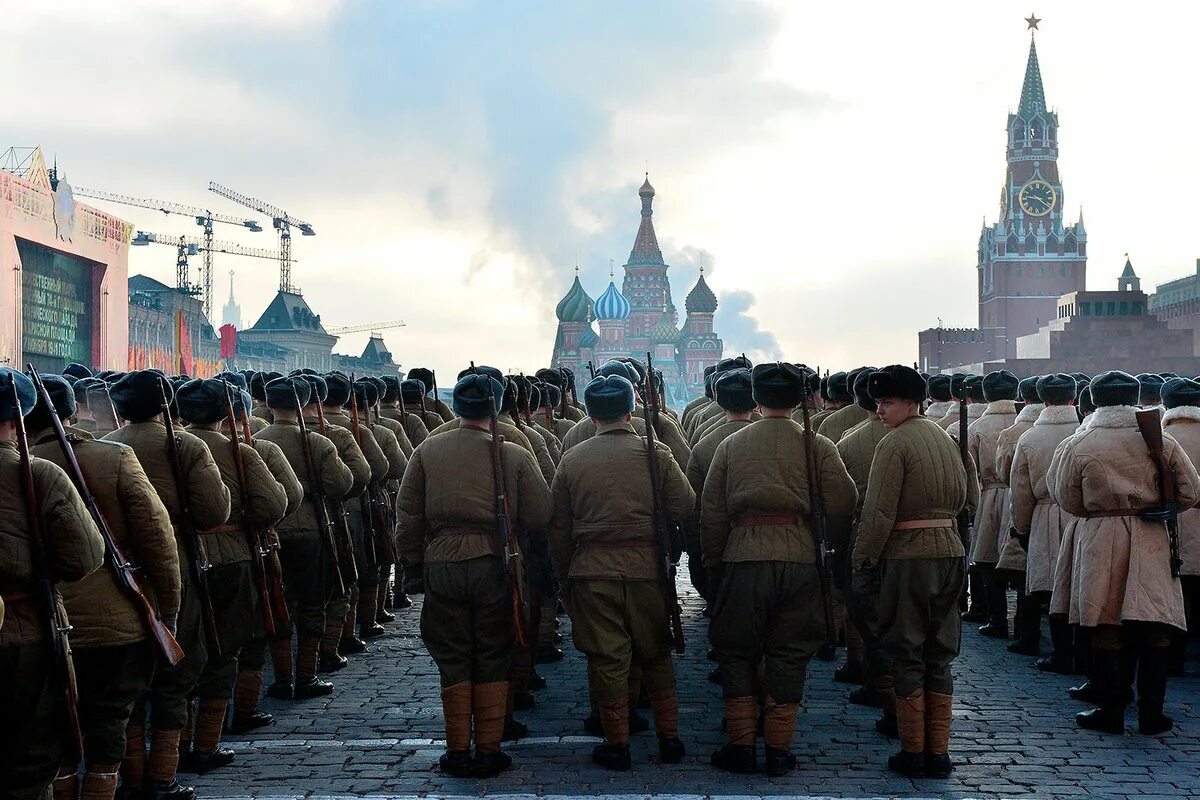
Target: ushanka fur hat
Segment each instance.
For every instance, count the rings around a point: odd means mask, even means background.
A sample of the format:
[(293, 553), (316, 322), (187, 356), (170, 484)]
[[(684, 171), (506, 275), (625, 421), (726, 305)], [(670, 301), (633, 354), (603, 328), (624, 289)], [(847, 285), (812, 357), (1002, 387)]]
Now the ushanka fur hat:
[(1007, 400), (1015, 400), (1018, 396), (1020, 382), (1015, 374), (1007, 370), (998, 370), (988, 373), (982, 380), (982, 390), (984, 399), (988, 402), (993, 402)]
[(494, 409), (498, 411), (502, 403), (504, 386), (491, 375), (483, 373), (470, 373), (458, 380), (453, 390), (452, 407), (455, 414), (465, 420), (490, 418)]
[(898, 398), (920, 404), (926, 396), (926, 383), (918, 371), (903, 365), (895, 364), (874, 371), (869, 374), (867, 387), (870, 397), (876, 401), (886, 398)]
[(1020, 380), (1018, 391), (1018, 395), (1020, 400), (1028, 404), (1034, 404), (1042, 402), (1037, 389), (1037, 386), (1040, 376), (1031, 376)]
[(1158, 374), (1148, 373), (1143, 373), (1136, 376), (1140, 386), (1139, 393), (1139, 404), (1144, 405), (1156, 405), (1160, 402), (1162, 389), (1165, 382), (1164, 378)]
[(127, 373), (110, 388), (110, 396), (119, 416), (133, 423), (144, 422), (162, 412), (163, 398), (164, 391), (169, 405), (175, 393), (172, 384), (160, 371), (148, 369)]
[(1097, 408), (1123, 405), (1134, 406), (1138, 404), (1141, 386), (1137, 378), (1119, 370), (1114, 370), (1100, 374), (1093, 379), (1089, 386), (1093, 402)]
[(786, 362), (769, 362), (756, 365), (752, 371), (753, 398), (760, 407), (771, 409), (787, 409), (799, 406), (804, 395), (810, 390), (809, 379), (812, 374), (805, 369)]
[(745, 413), (753, 410), (757, 405), (753, 396), (753, 384), (750, 369), (740, 368), (720, 373), (714, 385), (717, 403), (722, 409), (734, 413)]
[(634, 391), (633, 384), (626, 378), (618, 374), (599, 375), (587, 384), (584, 390), (584, 403), (589, 417), (599, 420), (616, 420), (633, 411), (635, 407)]
[(1166, 381), (1162, 388), (1161, 399), (1164, 406), (1168, 409), (1184, 406), (1200, 406), (1200, 382), (1191, 379), (1181, 378), (1173, 378)]
[(275, 378), (266, 383), (264, 390), (265, 402), (269, 408), (282, 410), (297, 411), (296, 402), (298, 401), (301, 407), (308, 405), (312, 391), (312, 383), (301, 375)]
[(1040, 401), (1048, 405), (1066, 405), (1075, 399), (1077, 394), (1077, 382), (1071, 375), (1059, 373), (1043, 376), (1037, 380), (1036, 389)]
[(949, 402), (954, 399), (951, 390), (951, 376), (942, 374), (937, 374), (929, 377), (926, 383), (927, 387), (928, 396), (930, 400), (938, 402)]

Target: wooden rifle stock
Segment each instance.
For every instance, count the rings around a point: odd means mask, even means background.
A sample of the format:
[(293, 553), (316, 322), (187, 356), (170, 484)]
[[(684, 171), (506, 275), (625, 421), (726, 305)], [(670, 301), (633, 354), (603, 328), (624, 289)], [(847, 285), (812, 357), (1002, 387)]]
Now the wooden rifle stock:
[[(67, 471), (99, 531), (105, 545), (105, 560), (118, 587), (134, 607), (146, 631), (153, 640), (159, 653), (168, 664), (175, 666), (184, 658), (184, 652), (170, 630), (160, 617), (147, 598), (136, 577), (136, 568), (131, 564), (114, 538), (87, 484), (73, 448), (58, 415), (52, 412), (50, 416), (57, 441), (67, 463)], [(42, 402), (49, 410), (54, 408), (53, 402), (41, 378), (30, 365), (27, 369)]]
[(334, 530), (321, 481), (311, 449), (307, 426), (295, 387), (293, 385), (293, 394), (300, 433), (301, 446), (309, 481), (309, 499), (313, 506), (315, 516), (322, 535), (322, 543), (326, 555), (330, 560), (338, 595), (344, 595), (347, 590), (346, 583), (339, 557)]
[(827, 545), (826, 518), (820, 484), (820, 474), (815, 451), (815, 435), (812, 428), (809, 401), (811, 389), (807, 371), (804, 375), (804, 388), (801, 394), (801, 407), (808, 490), (810, 528), (814, 546), (819, 585), (823, 607), (827, 643), (837, 643), (837, 633), (834, 612), (829, 563), (832, 554)]
[[(267, 637), (274, 638), (276, 631), (275, 619), (272, 608), (271, 597), (260, 533), (253, 529), (248, 512), (251, 502), (248, 492), (245, 465), (237, 432), (237, 423), (230, 384), (222, 379), (227, 403), (226, 411), (232, 455), (237, 475), (239, 496), (242, 518), (240, 522), (245, 540), (251, 556), (251, 573), (260, 601), (260, 611)], [(251, 446), (250, 442), (246, 442), (247, 446)]]
[(179, 440), (176, 434), (166, 392), (165, 379), (159, 378), (158, 384), (161, 398), (161, 411), (166, 431), (166, 451), (171, 470), (179, 507), (179, 526), (182, 541), (190, 562), (202, 619), (208, 650), (211, 657), (219, 659), (222, 653), (219, 634), (207, 579), (207, 572), (211, 568), (207, 561), (203, 545), (191, 519), (190, 495), (183, 473), (179, 450)]
[[(283, 583), (282, 567), (278, 555), (279, 545), (277, 535), (272, 528), (262, 533), (263, 554), (271, 601), (271, 605), (274, 617), (278, 624), (286, 628), (291, 623)], [(240, 422), (245, 443), (253, 446), (253, 434), (249, 423), (250, 409), (249, 405), (244, 405)]]
[(647, 452), (652, 502), (652, 521), (662, 554), (663, 574), (663, 586), (666, 597), (669, 631), (676, 653), (684, 654), (686, 645), (684, 637), (681, 617), (682, 611), (675, 582), (675, 564), (672, 559), (672, 546), (670, 533), (659, 491), (660, 477), (655, 426), (658, 421), (657, 391), (654, 385), (654, 372), (651, 353), (647, 352), (646, 433)]
[[(373, 474), (364, 491), (359, 497), (359, 510), (363, 520), (364, 532), (363, 547), (369, 563), (378, 563), (373, 507), (374, 503), (373, 498), (376, 483)], [(352, 374), (349, 401), (350, 407), (351, 429), (356, 443), (366, 455), (363, 446), (363, 435), (356, 395), (354, 378)]]
[[(65, 742), (72, 758), (77, 760), (83, 756), (83, 740), (78, 712), (78, 697), (69, 638), (71, 627), (64, 615), (52, 569), (52, 560), (43, 535), (43, 522), (38, 501), (32, 466), (32, 459), (14, 374), (10, 374), (9, 381), (15, 413), (14, 419), (21, 477), (34, 578), (37, 583), (36, 595), (43, 607), (45, 643), (51, 648), (53, 668), (63, 694), (67, 728)], [(54, 415), (52, 403), (49, 414)]]
[[(349, 526), (348, 513), (342, 498), (331, 498), (330, 501), (334, 507), (336, 544), (341, 575), (344, 584), (353, 584), (358, 582), (357, 566), (354, 559), (352, 535)], [(318, 402), (315, 407), (321, 435), (328, 437), (329, 429), (324, 415), (322, 403)]]
[[(957, 423), (959, 432), (958, 441), (960, 456), (969, 486), (970, 473), (973, 468), (967, 445), (968, 431), (968, 401), (964, 387), (962, 397), (958, 398), (959, 408), (959, 418)], [(970, 531), (973, 521), (973, 513), (968, 507), (964, 506), (957, 516), (957, 525), (960, 538), (969, 559), (970, 549)]]
[(498, 409), (494, 395), (491, 400), (490, 428), (492, 465), (498, 532), (500, 537), (508, 582), (514, 626), (515, 641), (519, 649), (528, 649), (531, 645), (529, 630), (529, 610), (525, 592), (526, 583), (524, 558), (519, 548), (519, 543), (513, 529), (506, 489), (501, 448), (502, 439), (498, 427)]
[(1165, 523), (1169, 540), (1170, 554), (1170, 565), (1172, 577), (1179, 578), (1182, 565), (1179, 537), (1176, 475), (1165, 455), (1161, 418), (1158, 409), (1151, 409), (1136, 412), (1137, 427), (1148, 448), (1150, 457), (1157, 471), (1160, 499), (1160, 508), (1148, 509), (1140, 516), (1145, 521), (1155, 522), (1160, 521)]

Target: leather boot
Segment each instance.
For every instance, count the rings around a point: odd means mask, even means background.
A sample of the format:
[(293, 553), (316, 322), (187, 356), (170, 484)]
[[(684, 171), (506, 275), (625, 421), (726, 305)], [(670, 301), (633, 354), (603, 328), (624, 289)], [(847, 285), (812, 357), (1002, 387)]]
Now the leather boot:
[(969, 594), (969, 606), (962, 616), (963, 622), (983, 622), (988, 619), (987, 606), (987, 600), (985, 595), (984, 582), (981, 572), (985, 567), (973, 567), (968, 571), (967, 582), (967, 590)]
[(989, 565), (983, 576), (983, 586), (987, 599), (988, 623), (979, 628), (979, 634), (990, 638), (1008, 639), (1009, 633), (1006, 577), (995, 569), (994, 565)]
[(889, 758), (887, 762), (889, 769), (909, 777), (920, 777), (924, 776), (925, 730), (925, 714), (926, 706), (924, 689), (919, 689), (909, 697), (896, 696), (896, 709), (898, 726), (901, 743), (901, 750)]
[(790, 746), (793, 740), (798, 710), (798, 703), (778, 703), (769, 694), (765, 701), (764, 725), (763, 729), (765, 749), (764, 770), (768, 776), (778, 777), (788, 773), (796, 764), (796, 758), (790, 751)]
[(88, 764), (82, 783), (80, 800), (113, 800), (117, 789), (119, 770), (120, 764)]
[(471, 774), (478, 778), (492, 777), (511, 766), (511, 758), (501, 750), (501, 741), (506, 721), (509, 687), (507, 681), (472, 685), (472, 706), (475, 728), (475, 755), (471, 764)]
[(346, 616), (342, 623), (341, 634), (337, 650), (339, 654), (346, 655), (365, 652), (367, 648), (366, 641), (355, 634), (356, 624), (358, 620), (358, 608), (360, 601), (350, 602)]
[(269, 645), (275, 681), (267, 690), (266, 694), (270, 697), (277, 699), (293, 699), (294, 661), (290, 636), (287, 638), (280, 638), (272, 640)]
[(1041, 620), (1041, 604), (1040, 597), (1027, 595), (1023, 592), (1017, 592), (1017, 605), (1018, 609), (1016, 631), (1017, 639), (1007, 647), (1007, 651), (1015, 654), (1035, 657), (1040, 655)]
[(234, 711), (230, 726), (230, 732), (239, 735), (273, 724), (273, 715), (259, 711), (258, 706), (264, 680), (264, 670), (240, 670), (233, 689)]
[(146, 732), (143, 725), (131, 722), (127, 725), (126, 734), (126, 747), (120, 770), (122, 790), (132, 790), (140, 795), (143, 784), (147, 763)]
[(1174, 632), (1171, 637), (1169, 651), (1170, 655), (1168, 677), (1180, 677), (1185, 674), (1188, 636), (1185, 632)]
[(880, 719), (876, 721), (875, 726), (876, 731), (890, 738), (899, 738), (899, 732), (896, 708), (896, 700), (894, 692), (889, 688), (886, 694), (882, 693), (884, 699), (882, 706), (883, 713)]
[(176, 778), (179, 761), (179, 752), (181, 729), (172, 730), (152, 730), (149, 757), (146, 770), (146, 777), (150, 788), (149, 797), (153, 800), (193, 800), (195, 793), (192, 788), (181, 785)]
[(322, 639), (316, 636), (301, 634), (299, 638), (296, 660), (296, 681), (293, 693), (293, 698), (298, 700), (327, 695), (332, 693), (334, 686), (331, 682), (321, 680), (316, 677), (317, 665)]
[(1036, 663), (1039, 670), (1059, 674), (1072, 674), (1075, 668), (1075, 659), (1072, 628), (1066, 616), (1057, 614), (1050, 617), (1049, 624), (1052, 649), (1049, 657), (1041, 659)]
[(395, 615), (387, 610), (392, 607), (391, 595), (389, 588), (388, 581), (385, 579), (380, 582), (376, 595), (376, 607), (375, 622), (381, 624), (385, 624), (395, 620)]
[(344, 620), (327, 619), (323, 635), (319, 638), (318, 655), (319, 669), (324, 672), (335, 671), (345, 665), (345, 660), (340, 658), (340, 645), (344, 624)]
[(196, 717), (196, 726), (192, 750), (186, 757), (191, 771), (197, 774), (203, 774), (217, 768), (228, 765), (234, 760), (235, 754), (233, 750), (221, 747), (221, 738), (228, 707), (228, 701), (222, 698), (203, 698), (199, 699), (199, 706)]
[(755, 696), (726, 697), (724, 701), (725, 717), (725, 725), (729, 742), (714, 753), (710, 760), (712, 766), (732, 773), (747, 774), (757, 772), (756, 741), (758, 710), (758, 701)]
[(629, 746), (629, 707), (628, 696), (614, 701), (599, 703), (599, 709), (605, 742), (593, 748), (592, 761), (598, 765), (614, 771), (624, 771), (630, 769), (631, 761)]
[(63, 765), (58, 774), (53, 780), (52, 787), (52, 794), (53, 800), (78, 800), (79, 795), (80, 783), (75, 765), (69, 766)]
[[(190, 754), (192, 749), (192, 741), (195, 724), (196, 708), (196, 699), (193, 697), (189, 697), (186, 702), (186, 720), (181, 732), (179, 746), (180, 759), (182, 763), (186, 756)], [(181, 771), (188, 771), (188, 770), (181, 767)]]
[(471, 773), (472, 758), (471, 753), (472, 707), (473, 699), (471, 682), (461, 682), (442, 688), (441, 693), (447, 748), (447, 752), (440, 757), (439, 764), (443, 772), (454, 777), (468, 777)]
[(1171, 655), (1169, 647), (1151, 647), (1142, 651), (1137, 674), (1139, 732), (1144, 735), (1157, 735), (1171, 731), (1174, 722), (1163, 713)]
[(1076, 715), (1077, 727), (1118, 735), (1124, 735), (1124, 716), (1125, 706), (1123, 688), (1121, 684), (1121, 654), (1117, 651), (1093, 651), (1093, 674), (1092, 681), (1100, 699), (1099, 707)]
[(679, 738), (678, 723), (678, 702), (675, 689), (671, 688), (650, 693), (650, 702), (653, 714), (657, 737), (659, 741), (660, 758), (663, 763), (675, 764), (681, 762), (685, 754), (685, 747)]
[(948, 753), (952, 718), (952, 695), (932, 692), (926, 692), (925, 725), (925, 749), (924, 766), (926, 777), (933, 778), (947, 778), (955, 767)]
[(377, 588), (369, 588), (362, 593), (356, 610), (360, 638), (365, 640), (375, 638), (386, 633), (386, 629), (376, 621), (378, 599)]

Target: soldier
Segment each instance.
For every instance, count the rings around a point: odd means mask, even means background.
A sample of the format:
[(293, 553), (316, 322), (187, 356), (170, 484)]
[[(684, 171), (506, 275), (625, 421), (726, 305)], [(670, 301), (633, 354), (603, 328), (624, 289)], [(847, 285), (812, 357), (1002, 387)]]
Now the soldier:
[(336, 572), (335, 555), (330, 544), (336, 534), (330, 526), (326, 499), (342, 499), (355, 487), (355, 474), (339, 456), (337, 446), (327, 438), (307, 428), (307, 448), (298, 423), (297, 400), (302, 409), (308, 408), (316, 382), (303, 375), (274, 379), (264, 387), (264, 396), (274, 421), (255, 438), (279, 446), (303, 487), (306, 501), (279, 522), (280, 558), (291, 619), (297, 633), (296, 655), (293, 660), (290, 627), (279, 631), (270, 645), (276, 681), (267, 690), (268, 695), (280, 699), (305, 699), (332, 693), (333, 683), (316, 678), (320, 646), (326, 627), (326, 600), (331, 590), (330, 577)]
[[(536, 413), (543, 408), (541, 384), (524, 379), (526, 386), (527, 396), (524, 400), (527, 423), (531, 427), (545, 439), (553, 461), (556, 466), (562, 458), (561, 440), (551, 429), (544, 424), (547, 420)], [(547, 403), (546, 410), (550, 411)]]
[[(822, 408), (811, 415), (810, 423), (815, 431), (819, 430), (821, 423), (835, 412), (854, 402), (852, 387), (848, 383), (849, 375), (845, 372), (835, 372), (822, 380), (820, 394)], [(803, 424), (801, 418), (802, 412), (798, 410), (793, 415), (794, 420)]]
[[(1200, 382), (1181, 378), (1171, 378), (1162, 386), (1161, 399), (1166, 410), (1163, 419), (1164, 431), (1177, 441), (1195, 465), (1200, 461)], [(1189, 634), (1195, 631), (1200, 611), (1200, 509), (1194, 507), (1181, 514), (1179, 519), (1181, 560), (1180, 580), (1184, 601)], [(1183, 674), (1188, 637), (1177, 633), (1172, 640), (1171, 676)]]
[[(712, 755), (713, 766), (738, 773), (757, 770), (755, 742), (759, 688), (765, 690), (765, 771), (770, 775), (783, 775), (796, 764), (790, 751), (808, 663), (825, 639), (817, 548), (811, 527), (810, 481), (815, 481), (826, 512), (833, 517), (850, 515), (857, 499), (854, 485), (832, 442), (820, 435), (808, 434), (791, 419), (792, 411), (817, 384), (812, 373), (787, 363), (758, 364), (752, 372), (753, 398), (762, 410), (763, 419), (725, 439), (717, 448), (705, 482), (701, 505), (702, 546), (711, 584), (717, 588), (710, 633), (724, 680), (725, 714), (729, 743)], [(807, 446), (812, 446), (817, 475), (811, 475), (805, 459)], [(765, 661), (765, 686), (759, 687), (756, 672)]]
[(1143, 373), (1136, 376), (1139, 384), (1139, 390), (1138, 405), (1143, 409), (1161, 407), (1161, 394), (1165, 381), (1163, 376), (1152, 373)]
[(280, 373), (274, 372), (257, 372), (248, 380), (248, 390), (255, 402), (250, 415), (264, 420), (270, 423), (273, 419), (269, 408), (266, 402), (265, 385), (271, 381), (281, 377)]
[[(698, 428), (704, 425), (714, 418), (720, 418), (723, 414), (722, 409), (714, 403), (708, 405), (702, 410), (697, 412), (690, 420), (691, 428), (685, 432), (688, 438), (689, 443), (698, 441), (699, 437), (695, 435)], [(740, 368), (751, 369), (753, 365), (748, 358), (744, 356), (722, 359), (715, 367), (714, 376), (729, 370)]]
[(689, 402), (680, 416), (680, 425), (686, 434), (690, 429), (689, 423), (692, 416), (714, 401), (713, 388), (711, 377), (715, 372), (716, 364), (711, 364), (703, 369), (703, 375), (704, 393), (699, 397)]
[(705, 481), (717, 448), (725, 439), (751, 424), (751, 412), (758, 406), (753, 397), (751, 374), (748, 369), (738, 368), (718, 374), (713, 382), (712, 389), (715, 403), (725, 410), (725, 421), (700, 439), (691, 451), (685, 474), (696, 497), (695, 509), (682, 527), (691, 581), (711, 609), (716, 587), (708, 584), (703, 561), (700, 524), (702, 495)]
[[(1070, 588), (1070, 620), (1089, 629), (1092, 654), (1091, 681), (1100, 697), (1099, 708), (1075, 716), (1079, 727), (1115, 734), (1124, 734), (1124, 714), (1134, 669), (1122, 670), (1120, 650), (1125, 646), (1137, 667), (1139, 732), (1150, 736), (1171, 730), (1173, 722), (1163, 714), (1172, 629), (1186, 630), (1182, 593), (1178, 579), (1172, 576), (1167, 524), (1160, 518), (1141, 516), (1161, 502), (1158, 470), (1153, 459), (1132, 457), (1148, 449), (1134, 412), (1140, 396), (1138, 379), (1117, 370), (1098, 375), (1089, 386), (1097, 409), (1082, 432), (1065, 441), (1059, 454), (1051, 495), (1066, 512), (1080, 518), (1076, 524)], [(1163, 457), (1176, 482), (1176, 508), (1182, 512), (1195, 505), (1200, 494), (1200, 479), (1185, 451), (1173, 438), (1163, 436)]]
[(254, 447), (222, 434), (221, 427), (227, 420), (233, 387), (220, 379), (197, 380), (182, 385), (175, 398), (190, 433), (206, 443), (232, 499), (229, 520), (224, 524), (200, 531), (210, 567), (207, 580), (220, 643), (220, 656), (210, 654), (194, 689), (199, 702), (191, 751), (185, 759), (190, 770), (201, 774), (231, 763), (235, 752), (219, 745), (237, 675), (239, 651), (251, 640), (265, 636), (260, 593), (251, 568), (252, 548), (259, 548), (259, 533), (281, 521), (288, 508), (287, 494)]
[(88, 404), (88, 388), (103, 381), (90, 377), (77, 379), (71, 384), (75, 403), (74, 419), (70, 422), (76, 429), (91, 435), (96, 433), (97, 425), (96, 420)]
[[(46, 622), (48, 610), (34, 587), (43, 579), (34, 566), (42, 556), (34, 553), (29, 514), (37, 515), (50, 580), (57, 582), (80, 581), (103, 565), (104, 543), (78, 493), (61, 467), (30, 454), (29, 462), (37, 508), (29, 509), (25, 500), (26, 480), (17, 438), (17, 417), (29, 414), (37, 400), (33, 383), (27, 376), (8, 368), (0, 368), (0, 497), (4, 498), (5, 513), (0, 516), (0, 537), (5, 543), (5, 557), (0, 563), (0, 591), (4, 612), (0, 636), (0, 767), (3, 796), (15, 800), (41, 800), (54, 779), (65, 756), (63, 722), (66, 712), (66, 687), (61, 685)], [(91, 780), (93, 787), (106, 781), (112, 766), (92, 765), (98, 772)]]
[[(1053, 499), (1049, 483), (1050, 463), (1059, 444), (1074, 434), (1079, 425), (1075, 408), (1076, 382), (1069, 374), (1051, 374), (1037, 380), (1037, 391), (1044, 407), (1029, 430), (1019, 438), (1014, 449), (1010, 474), (1010, 497), (1014, 537), (1026, 555), (1025, 588), (1026, 602), (1021, 612), (1023, 630), (1021, 638), (1029, 647), (1024, 654), (1038, 655), (1043, 610), (1048, 608), (1063, 531), (1068, 521), (1068, 516)], [(1068, 620), (1058, 615), (1051, 615), (1050, 620), (1051, 656), (1036, 663), (1039, 669), (1065, 675), (1074, 672), (1074, 648)]]
[(891, 660), (901, 751), (888, 759), (888, 767), (907, 776), (946, 777), (953, 768), (949, 750), (953, 682), (950, 666), (959, 651), (961, 627), (957, 606), (965, 579), (965, 549), (956, 527), (956, 517), (963, 508), (978, 504), (978, 482), (973, 464), (964, 465), (958, 447), (937, 425), (919, 414), (925, 394), (924, 379), (913, 369), (895, 364), (872, 373), (867, 388), (878, 404), (878, 412), (889, 432), (876, 447), (852, 557), (854, 592), (877, 596), (881, 645)]
[[(169, 406), (175, 399), (168, 380), (156, 371), (144, 370), (125, 374), (112, 388), (112, 399), (118, 415), (129, 423), (104, 437), (132, 448), (167, 511), (179, 540), (185, 527), (197, 532), (223, 525), (229, 517), (231, 499), (218, 467), (204, 441), (182, 429), (174, 430), (182, 484), (177, 484), (162, 417), (164, 394)], [(182, 582), (182, 596), (176, 637), (186, 656), (176, 667), (159, 663), (149, 693), (151, 737), (148, 765), (144, 740), (137, 737), (146, 713), (140, 706), (134, 709), (122, 768), (123, 786), (140, 787), (139, 775), (150, 780), (149, 792), (157, 800), (190, 798), (195, 792), (176, 781), (181, 736), (187, 723), (188, 698), (209, 656), (201, 616), (208, 612), (202, 609), (195, 580), (205, 564), (193, 564), (185, 546), (178, 551)]]
[(573, 621), (573, 641), (588, 658), (588, 683), (599, 707), (605, 742), (593, 749), (593, 762), (612, 770), (629, 770), (630, 667), (640, 667), (653, 709), (661, 759), (665, 763), (679, 763), (685, 750), (678, 736), (678, 714), (666, 596), (662, 585), (664, 554), (653, 514), (653, 497), (657, 492), (663, 515), (678, 521), (691, 511), (696, 498), (666, 445), (657, 445), (657, 475), (650, 475), (646, 441), (628, 424), (635, 407), (633, 384), (617, 375), (595, 377), (584, 390), (585, 408), (597, 427), (597, 434), (565, 455), (553, 485), (554, 515), (550, 530), (550, 548), (556, 574)]
[(424, 406), (429, 401), (425, 394), (427, 390), (425, 384), (418, 380), (412, 379), (407, 379), (401, 383), (401, 392), (404, 404), (408, 409), (412, 409), (426, 427), (428, 432), (433, 432), (446, 423), (438, 413)]
[(931, 375), (927, 382), (928, 403), (924, 411), (924, 416), (936, 422), (942, 419), (955, 404), (951, 389), (951, 376), (942, 374)]
[(894, 686), (892, 680), (890, 660), (886, 651), (880, 646), (879, 613), (874, 595), (854, 593), (849, 583), (851, 554), (861, 520), (862, 505), (865, 500), (870, 472), (876, 449), (888, 430), (877, 412), (878, 407), (869, 394), (869, 380), (874, 371), (862, 371), (856, 376), (853, 392), (857, 403), (865, 409), (870, 408), (868, 419), (846, 432), (837, 445), (838, 452), (855, 484), (858, 500), (846, 539), (831, 541), (838, 562), (837, 572), (846, 601), (846, 625), (847, 663), (835, 671), (834, 680), (861, 684), (861, 688), (851, 692), (849, 699), (852, 703), (880, 707), (884, 714), (876, 724), (876, 730), (893, 737), (897, 735)]
[[(426, 411), (432, 411), (444, 422), (448, 422), (454, 419), (454, 415), (450, 407), (435, 394), (436, 380), (435, 373), (430, 369), (415, 367), (408, 371), (407, 378), (421, 382), (425, 389), (425, 394), (422, 395), (420, 406)], [(437, 426), (429, 425), (431, 430)]]
[[(381, 404), (380, 413), (382, 417), (400, 422), (410, 443), (410, 449), (414, 449), (422, 443), (428, 435), (428, 429), (424, 421), (418, 415), (413, 413), (406, 408), (407, 403), (401, 404), (401, 382), (397, 377), (388, 375), (382, 378), (386, 387), (381, 397)], [(411, 456), (411, 451), (405, 450), (406, 458)], [(421, 396), (418, 390), (417, 399)]]
[(864, 371), (872, 371), (867, 367), (861, 367), (847, 372), (847, 380), (846, 391), (849, 396), (848, 403), (823, 419), (816, 431), (836, 444), (843, 434), (868, 418), (869, 412), (853, 402), (852, 387), (859, 374)]
[(987, 598), (989, 622), (978, 630), (983, 636), (1007, 640), (1009, 634), (1007, 588), (1003, 575), (995, 572), (999, 556), (998, 548), (1003, 511), (1008, 502), (1005, 484), (996, 473), (996, 443), (1001, 432), (1014, 423), (1017, 413), (1014, 400), (1018, 393), (1019, 379), (1006, 369), (988, 373), (980, 383), (986, 404), (981, 414), (968, 428), (968, 450), (979, 472), (981, 496), (974, 520), (970, 568), (978, 574)]
[(950, 385), (951, 401), (943, 416), (939, 419), (931, 417), (941, 427), (954, 435), (953, 431), (957, 430), (962, 400), (966, 399), (965, 381), (968, 375), (961, 373), (954, 373), (951, 377)]
[(547, 382), (542, 382), (538, 384), (539, 390), (539, 412), (542, 418), (543, 426), (552, 433), (559, 440), (560, 454), (560, 461), (563, 448), (563, 439), (573, 426), (571, 421), (555, 417), (554, 412), (561, 401), (561, 390), (556, 386)]
[[(459, 427), (429, 439), (417, 449), (404, 474), (399, 502), (398, 553), (403, 563), (425, 565), (425, 598), (421, 619), (421, 636), (440, 670), (447, 750), (440, 760), (442, 770), (457, 777), (491, 777), (511, 765), (511, 759), (500, 750), (508, 696), (507, 680), (514, 643), (513, 609), (497, 516), (497, 493), (489, 421), (502, 399), (503, 385), (488, 374), (469, 374), (456, 383), (453, 398)], [(519, 445), (498, 441), (510, 524), (533, 530), (543, 530), (550, 519), (550, 493), (531, 454)], [(474, 719), (475, 755), (469, 753)]]
[[(78, 685), (80, 726), (84, 737), (84, 778), (79, 781), (75, 762), (64, 763), (54, 784), (56, 798), (77, 796), (81, 782), (85, 798), (112, 798), (117, 786), (118, 769), (126, 748), (126, 730), (135, 701), (149, 688), (156, 657), (147, 629), (133, 602), (118, 588), (110, 559), (106, 569), (98, 570), (82, 580), (62, 587), (62, 596), (72, 628), (72, 657)], [(180, 574), (176, 547), (167, 512), (130, 447), (99, 441), (71, 425), (66, 430), (68, 443), (114, 540), (126, 557), (143, 568), (140, 577), (142, 590), (161, 618), (173, 623), (180, 603)], [(25, 419), (33, 454), (65, 468), (69, 463), (56, 435), (51, 414), (57, 415), (66, 426), (76, 412), (75, 390), (60, 376), (41, 376), (54, 408), (50, 408), (39, 398), (37, 406)]]

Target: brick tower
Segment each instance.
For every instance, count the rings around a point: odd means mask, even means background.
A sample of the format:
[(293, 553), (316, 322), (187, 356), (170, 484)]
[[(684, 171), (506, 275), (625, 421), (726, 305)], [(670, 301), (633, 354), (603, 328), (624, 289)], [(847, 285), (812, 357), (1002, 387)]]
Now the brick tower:
[(666, 264), (657, 240), (652, 218), (652, 205), (655, 192), (647, 176), (638, 193), (642, 204), (640, 225), (628, 261), (624, 266), (625, 273), (622, 290), (623, 296), (629, 301), (631, 308), (626, 335), (626, 345), (632, 352), (644, 354), (652, 348), (651, 332), (664, 316), (669, 316), (669, 323), (675, 324), (675, 310), (671, 298)]

